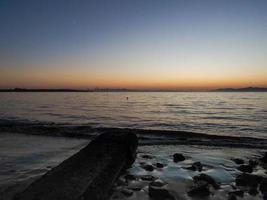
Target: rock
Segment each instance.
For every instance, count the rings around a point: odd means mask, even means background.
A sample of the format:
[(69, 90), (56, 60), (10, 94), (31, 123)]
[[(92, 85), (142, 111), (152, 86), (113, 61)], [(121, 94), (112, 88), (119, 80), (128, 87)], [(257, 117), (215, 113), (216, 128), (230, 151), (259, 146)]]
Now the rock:
[(133, 191), (130, 190), (125, 188), (126, 189), (121, 190), (120, 192), (126, 196), (128, 197), (133, 195)]
[(153, 181), (157, 179), (157, 178), (151, 175), (144, 175), (140, 177), (142, 179), (140, 180), (147, 181)]
[(263, 178), (260, 184), (260, 185), (259, 189), (262, 193), (267, 192), (267, 178)]
[(210, 194), (209, 186), (208, 182), (204, 181), (199, 181), (188, 191), (188, 195), (191, 196), (198, 196), (196, 197), (203, 196), (209, 196)]
[(149, 185), (148, 192), (149, 190), (149, 196), (155, 200), (176, 200), (175, 196), (173, 196), (173, 195), (170, 191), (165, 188), (161, 187), (164, 186), (159, 182), (151, 182)]
[(173, 161), (176, 162), (184, 161), (185, 159), (185, 158), (182, 154), (178, 153), (175, 153), (173, 156)]
[(244, 195), (244, 191), (240, 190), (238, 190), (230, 192), (227, 194), (241, 197), (245, 196)]
[(258, 192), (257, 188), (253, 187), (251, 187), (248, 191), (249, 194), (253, 196), (255, 196), (259, 193)]
[(243, 159), (235, 158), (233, 159), (232, 159), (235, 163), (241, 165), (239, 164), (244, 164), (244, 160)]
[(267, 152), (265, 152), (263, 156), (260, 160), (265, 163), (267, 163)]
[(165, 165), (161, 163), (157, 163), (154, 165), (158, 168), (163, 168)]
[(228, 200), (237, 200), (236, 196), (232, 194), (231, 193), (228, 197)]
[(154, 157), (151, 155), (146, 155), (148, 154), (140, 156), (145, 159), (152, 159)]
[(160, 180), (157, 180), (150, 183), (151, 186), (162, 187), (168, 183), (166, 183)]
[(201, 163), (200, 162), (196, 162), (192, 164), (193, 165), (187, 168), (186, 169), (194, 171), (198, 171), (201, 172), (203, 167)]
[(252, 173), (253, 171), (253, 167), (250, 165), (241, 165), (238, 167), (238, 171), (239, 170), (246, 173)]
[(210, 176), (206, 174), (202, 174), (204, 173), (198, 175), (193, 177), (194, 182), (196, 183), (200, 181), (204, 181), (213, 186), (214, 189), (219, 189), (220, 187), (218, 183)]
[(120, 174), (134, 162), (136, 155), (136, 151), (138, 144), (138, 139), (136, 135), (131, 133), (123, 133), (114, 131), (112, 132), (108, 132), (100, 135), (93, 140), (88, 145), (72, 156), (57, 166), (35, 181), (24, 191), (16, 195), (15, 200), (46, 200), (50, 199), (65, 200), (78, 200), (82, 199), (87, 200), (91, 199), (98, 200), (104, 200), (109, 198), (110, 191)]
[(253, 168), (254, 168), (258, 165), (258, 161), (256, 160), (250, 159), (249, 161), (249, 165)]
[(151, 165), (148, 164), (144, 165), (141, 167), (147, 171), (153, 171), (154, 169), (155, 168)]
[(127, 180), (136, 180), (136, 177), (135, 176), (131, 174), (128, 174), (123, 177)]
[(238, 186), (242, 186), (257, 187), (260, 182), (262, 181), (262, 177), (257, 175), (242, 173), (244, 174), (237, 175), (236, 180), (236, 185)]

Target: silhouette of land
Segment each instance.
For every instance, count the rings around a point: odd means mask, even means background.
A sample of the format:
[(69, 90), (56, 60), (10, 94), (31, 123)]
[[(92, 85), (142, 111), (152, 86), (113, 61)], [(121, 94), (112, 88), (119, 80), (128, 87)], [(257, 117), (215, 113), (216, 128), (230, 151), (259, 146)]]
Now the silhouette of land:
[(218, 92), (267, 92), (267, 88), (257, 87), (247, 87), (243, 88), (222, 88), (213, 90), (211, 91)]
[(30, 89), (24, 88), (4, 89), (0, 89), (0, 92), (267, 92), (267, 88), (259, 87), (247, 87), (243, 88), (222, 88), (210, 90), (192, 90), (170, 89), (137, 89), (117, 88), (105, 88), (85, 89), (60, 89), (62, 88), (56, 89)]

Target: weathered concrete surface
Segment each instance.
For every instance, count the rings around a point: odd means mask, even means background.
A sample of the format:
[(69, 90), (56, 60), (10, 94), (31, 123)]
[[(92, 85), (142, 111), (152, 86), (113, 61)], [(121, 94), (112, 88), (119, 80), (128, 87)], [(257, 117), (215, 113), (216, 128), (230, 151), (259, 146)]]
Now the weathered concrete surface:
[(128, 132), (127, 134), (114, 132), (115, 133), (105, 133), (99, 136), (88, 145), (77, 153), (47, 173), (28, 187), (27, 189), (15, 197), (16, 200), (94, 200), (100, 200), (107, 199), (111, 188), (115, 180), (124, 169), (128, 167), (134, 162), (138, 143), (136, 135)]

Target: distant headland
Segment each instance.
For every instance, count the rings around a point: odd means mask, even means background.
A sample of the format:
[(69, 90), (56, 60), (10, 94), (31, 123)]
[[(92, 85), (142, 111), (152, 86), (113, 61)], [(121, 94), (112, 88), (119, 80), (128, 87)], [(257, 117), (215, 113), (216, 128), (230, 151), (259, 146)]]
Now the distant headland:
[(215, 92), (267, 92), (267, 88), (257, 87), (247, 87), (243, 88), (223, 88), (212, 90), (210, 91)]
[(200, 90), (202, 91), (196, 90), (185, 90), (165, 89), (152, 90), (146, 89), (147, 90), (140, 89), (136, 89), (116, 88), (105, 88), (85, 89), (32, 89), (22, 88), (4, 89), (0, 89), (0, 92), (267, 92), (267, 88), (259, 87), (247, 87), (243, 88), (222, 88), (210, 90)]

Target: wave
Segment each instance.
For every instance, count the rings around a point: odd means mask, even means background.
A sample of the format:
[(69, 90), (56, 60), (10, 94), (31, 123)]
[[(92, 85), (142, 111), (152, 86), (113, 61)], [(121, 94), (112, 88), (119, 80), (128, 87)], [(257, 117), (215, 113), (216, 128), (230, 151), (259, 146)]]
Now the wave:
[(74, 125), (61, 123), (48, 123), (35, 121), (19, 120), (6, 120), (0, 119), (0, 133), (10, 133), (25, 134), (42, 136), (59, 137), (77, 138), (84, 139), (89, 139), (89, 140), (102, 133), (109, 132), (116, 132), (135, 133), (139, 137), (139, 141), (140, 145), (196, 145), (219, 146), (224, 146), (239, 147), (252, 148), (267, 149), (267, 139), (258, 138), (250, 137), (237, 137), (231, 136), (215, 135), (200, 133), (185, 131), (156, 130), (150, 129), (142, 129), (110, 127), (101, 127), (93, 126), (85, 124)]

